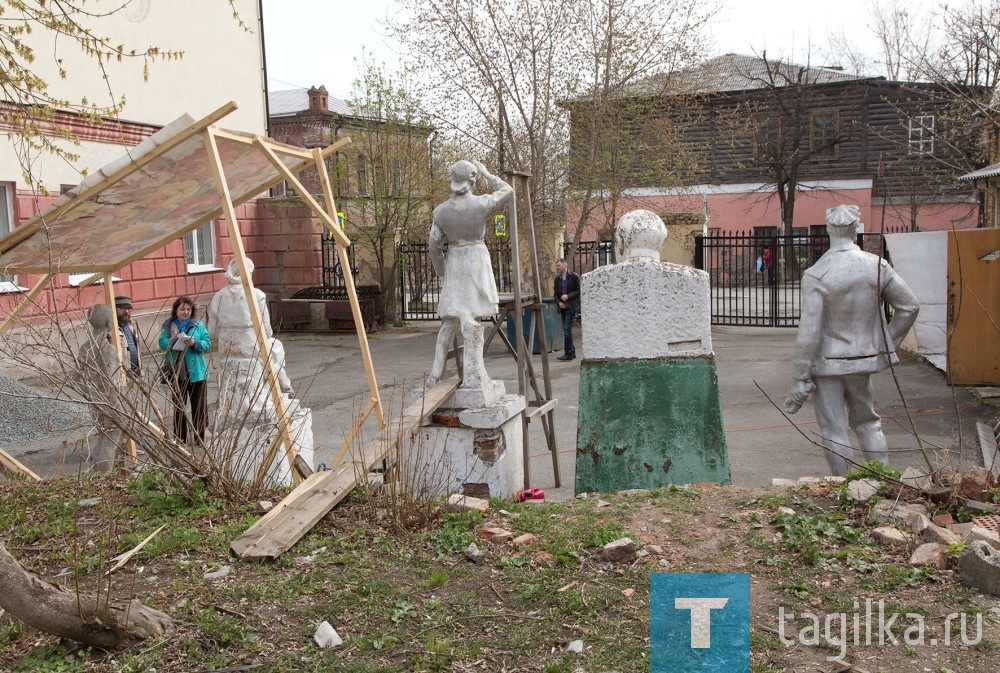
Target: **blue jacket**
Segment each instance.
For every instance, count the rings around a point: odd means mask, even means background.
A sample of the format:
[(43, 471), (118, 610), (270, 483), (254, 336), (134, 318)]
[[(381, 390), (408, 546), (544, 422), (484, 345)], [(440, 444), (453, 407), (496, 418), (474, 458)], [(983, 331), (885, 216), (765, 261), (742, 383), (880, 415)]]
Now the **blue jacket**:
[[(211, 348), (211, 339), (208, 331), (204, 324), (197, 320), (193, 320), (185, 332), (194, 338), (194, 343), (184, 351), (187, 376), (192, 383), (207, 380), (208, 376), (207, 362), (205, 355)], [(171, 340), (171, 324), (175, 323), (175, 319), (169, 319), (163, 323), (159, 340), (159, 349), (166, 352), (164, 358), (165, 362), (172, 362), (176, 359), (178, 351), (168, 350)]]

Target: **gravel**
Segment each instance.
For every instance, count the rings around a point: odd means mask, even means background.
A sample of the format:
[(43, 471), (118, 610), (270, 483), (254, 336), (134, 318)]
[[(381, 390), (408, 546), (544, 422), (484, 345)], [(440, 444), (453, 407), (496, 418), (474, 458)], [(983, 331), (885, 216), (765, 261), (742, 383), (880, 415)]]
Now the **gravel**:
[(0, 372), (0, 446), (8, 447), (32, 443), (74, 430), (91, 423), (89, 410), (86, 405), (53, 399), (48, 393), (11, 379)]

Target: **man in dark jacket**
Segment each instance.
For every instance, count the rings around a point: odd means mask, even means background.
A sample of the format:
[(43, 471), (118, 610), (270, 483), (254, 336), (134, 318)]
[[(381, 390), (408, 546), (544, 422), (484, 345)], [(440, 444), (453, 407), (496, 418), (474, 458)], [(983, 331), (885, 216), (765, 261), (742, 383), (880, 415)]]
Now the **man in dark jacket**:
[(115, 304), (118, 321), (118, 331), (123, 353), (128, 359), (126, 369), (132, 376), (139, 376), (141, 366), (136, 328), (131, 317), (133, 306), (129, 296), (115, 296)]
[(575, 348), (572, 331), (574, 322), (580, 303), (580, 279), (578, 274), (569, 270), (568, 264), (565, 259), (559, 259), (556, 264), (557, 274), (554, 283), (554, 297), (558, 304), (562, 318), (564, 341), (564, 353), (556, 359), (566, 361), (575, 359)]

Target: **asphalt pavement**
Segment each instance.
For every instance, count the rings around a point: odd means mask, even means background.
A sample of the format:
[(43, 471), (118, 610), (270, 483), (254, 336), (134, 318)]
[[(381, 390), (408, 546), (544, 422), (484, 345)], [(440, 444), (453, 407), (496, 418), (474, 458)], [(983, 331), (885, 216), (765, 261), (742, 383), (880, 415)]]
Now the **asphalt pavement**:
[[(772, 479), (827, 475), (822, 449), (813, 444), (817, 428), (811, 400), (794, 416), (787, 418), (778, 410), (790, 383), (795, 328), (714, 327), (712, 333), (733, 484), (753, 486), (769, 484)], [(924, 463), (920, 448), (935, 462), (967, 467), (982, 462), (975, 421), (997, 422), (997, 398), (985, 399), (968, 388), (948, 387), (941, 372), (916, 355), (904, 356), (902, 364), (874, 377), (875, 397), (891, 452), (891, 462), (900, 468)], [(316, 463), (330, 463), (370, 396), (356, 333), (294, 332), (279, 333), (287, 354), (286, 370), (303, 405), (312, 409)], [(529, 429), (530, 485), (544, 489), (549, 500), (573, 497), (580, 358), (588, 351), (578, 332), (576, 361), (557, 361), (558, 351), (549, 354), (552, 391), (559, 403), (555, 410), (557, 454), (561, 482), (556, 488), (551, 454), (545, 442), (540, 420), (533, 421)], [(412, 389), (421, 387), (431, 366), (438, 321), (385, 329), (367, 337), (386, 416), (398, 415), (410, 401)], [(42, 476), (69, 470), (65, 456), (66, 442), (52, 441), (4, 448)], [(492, 378), (504, 381), (508, 392), (517, 392), (516, 362), (497, 337), (487, 350), (485, 361)], [(374, 413), (364, 425), (360, 441), (377, 437)], [(541, 372), (541, 355), (533, 355), (536, 371)]]
[[(796, 330), (792, 328), (714, 327), (712, 333), (733, 484), (766, 485), (773, 479), (828, 475), (822, 449), (814, 445), (817, 429), (811, 399), (796, 415), (786, 418), (778, 409), (789, 387)], [(982, 464), (975, 421), (995, 422), (998, 408), (969, 389), (949, 387), (940, 371), (916, 355), (905, 357), (898, 367), (874, 376), (875, 397), (891, 452), (891, 462), (900, 468), (924, 463), (921, 447), (933, 461), (956, 465)], [(280, 333), (288, 356), (287, 370), (304, 405), (312, 409), (317, 462), (328, 462), (343, 440), (369, 396), (356, 335), (341, 333)], [(577, 333), (578, 360), (562, 362), (555, 359), (561, 352), (549, 353), (552, 390), (559, 403), (555, 411), (557, 450), (561, 486), (555, 487), (551, 456), (539, 421), (532, 422), (529, 431), (531, 485), (543, 488), (550, 500), (573, 497), (580, 356), (586, 357), (586, 345)], [(421, 385), (431, 365), (439, 322), (430, 322), (389, 329), (370, 335), (368, 342), (387, 415), (398, 414), (410, 398), (410, 390)], [(492, 377), (504, 381), (508, 392), (517, 392), (516, 363), (497, 337), (486, 352), (486, 368)], [(374, 437), (374, 421), (366, 423), (367, 437)], [(533, 355), (536, 371), (541, 372), (541, 355)]]

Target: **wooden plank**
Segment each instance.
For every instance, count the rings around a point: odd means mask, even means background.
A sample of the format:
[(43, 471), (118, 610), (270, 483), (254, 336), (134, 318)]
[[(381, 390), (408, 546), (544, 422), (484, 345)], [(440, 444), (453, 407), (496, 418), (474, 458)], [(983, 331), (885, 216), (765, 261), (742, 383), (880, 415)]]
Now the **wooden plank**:
[(529, 403), (525, 412), (526, 416), (529, 418), (545, 413), (555, 408), (558, 404), (558, 399), (551, 399), (539, 405), (537, 402), (533, 403)]
[[(234, 257), (241, 275), (241, 281), (258, 348), (258, 357), (261, 363), (277, 418), (279, 434), (285, 447), (285, 455), (294, 484), (301, 483), (302, 477), (296, 468), (297, 453), (291, 431), (291, 420), (279, 384), (261, 314), (256, 299), (240, 231), (213, 129), (209, 128), (204, 133), (204, 145), (209, 156), (218, 194), (221, 200)], [(270, 469), (277, 447), (272, 445), (257, 471), (254, 480), (255, 485), (259, 485)]]
[(51, 274), (45, 273), (33, 287), (28, 292), (20, 302), (0, 325), (0, 334), (4, 333), (10, 328), (20, 315), (46, 286), (51, 278)]
[(0, 448), (0, 471), (12, 474), (22, 474), (36, 481), (41, 481), (40, 477), (27, 467), (18, 461), (8, 453)]
[(300, 539), (357, 485), (359, 476), (364, 476), (372, 466), (384, 459), (397, 440), (409, 436), (454, 392), (459, 383), (455, 378), (440, 383), (425, 393), (424, 397), (407, 407), (387, 432), (388, 442), (380, 437), (365, 444), (360, 455), (353, 456), (336, 470), (315, 473), (296, 488), (270, 512), (231, 544), (231, 550), (242, 559), (273, 559), (289, 549)]
[(998, 444), (996, 435), (990, 426), (981, 422), (977, 422), (977, 428), (983, 459), (984, 466), (991, 471), (994, 476), (1000, 476), (1000, 453), (998, 453)]
[(331, 470), (335, 470), (339, 467), (351, 444), (354, 442), (355, 438), (377, 402), (378, 401), (371, 397), (355, 420), (350, 431), (341, 446), (338, 452), (332, 460), (329, 466)]

